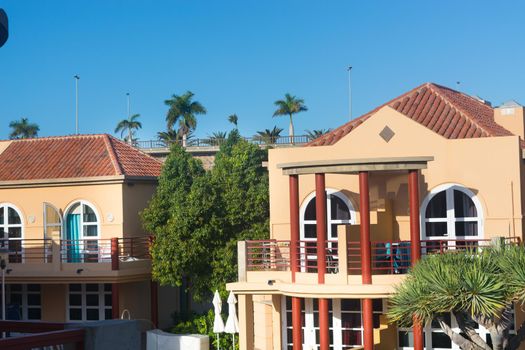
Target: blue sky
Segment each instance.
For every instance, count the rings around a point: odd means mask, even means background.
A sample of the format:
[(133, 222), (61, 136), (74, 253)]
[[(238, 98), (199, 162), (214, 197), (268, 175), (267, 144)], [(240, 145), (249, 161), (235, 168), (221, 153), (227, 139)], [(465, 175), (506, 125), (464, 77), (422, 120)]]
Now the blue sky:
[(424, 82), (431, 81), (455, 88), (461, 80), (460, 90), (483, 97), (497, 104), (511, 98), (525, 104), (525, 28), (522, 24), (525, 5), (515, 2), (431, 0), (425, 1), (318, 1), (300, 0), (184, 1), (86, 0), (80, 1), (0, 0), (10, 19), (10, 39), (0, 50), (0, 138), (7, 138), (9, 121), (25, 117), (41, 126), (40, 136), (74, 134), (74, 74), (80, 74), (80, 132), (85, 133), (112, 132), (118, 121), (126, 117), (126, 91), (131, 93), (132, 113), (140, 113), (143, 126), (138, 135), (143, 140), (155, 138), (157, 131), (165, 130), (166, 97), (191, 90), (208, 111), (207, 115), (199, 117), (196, 135), (202, 137), (212, 132), (231, 129), (226, 119), (229, 114), (237, 113), (241, 134), (249, 136), (262, 129), (276, 126), (289, 130), (286, 118), (272, 118), (274, 101), (288, 92), (303, 98), (310, 110), (296, 116), (296, 134), (302, 134), (305, 129), (334, 128), (348, 120), (348, 84), (346, 68), (352, 64), (353, 108), (355, 117)]

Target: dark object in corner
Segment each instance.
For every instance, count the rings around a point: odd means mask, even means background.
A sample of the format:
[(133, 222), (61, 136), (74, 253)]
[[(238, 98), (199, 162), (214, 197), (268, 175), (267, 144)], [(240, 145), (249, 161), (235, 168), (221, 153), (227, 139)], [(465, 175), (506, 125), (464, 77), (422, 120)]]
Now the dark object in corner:
[(0, 48), (4, 45), (8, 38), (8, 20), (7, 15), (3, 9), (0, 9)]

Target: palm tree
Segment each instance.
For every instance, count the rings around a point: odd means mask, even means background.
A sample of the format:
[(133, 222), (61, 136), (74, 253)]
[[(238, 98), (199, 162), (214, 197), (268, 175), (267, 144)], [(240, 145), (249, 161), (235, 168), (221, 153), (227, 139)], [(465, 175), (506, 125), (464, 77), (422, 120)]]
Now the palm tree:
[(277, 100), (274, 104), (279, 108), (274, 112), (273, 116), (279, 116), (288, 115), (290, 119), (289, 132), (290, 137), (290, 141), (293, 145), (294, 141), (293, 113), (294, 114), (308, 110), (304, 104), (304, 100), (291, 95), (286, 92), (284, 100)]
[(124, 140), (130, 144), (134, 144), (133, 143), (134, 130), (138, 130), (138, 129), (142, 128), (142, 123), (137, 120), (140, 116), (140, 114), (135, 114), (126, 119), (122, 120), (118, 123), (116, 128), (115, 129), (115, 133), (119, 132), (120, 130), (121, 134), (121, 138), (126, 131), (127, 131), (128, 134)]
[[(457, 250), (443, 254), (433, 254), (423, 257), (413, 268), (396, 290), (389, 302), (388, 316), (391, 322), (395, 322), (401, 327), (411, 327), (415, 319), (421, 325), (435, 320), (447, 336), (462, 349), (482, 350), (487, 349), (518, 349), (520, 344), (525, 338), (525, 321), (520, 326), (516, 325), (517, 335), (508, 334), (514, 317), (511, 316), (513, 304), (522, 305), (525, 301), (525, 250), (523, 246), (512, 246), (501, 243), (501, 246), (485, 247), (481, 252), (473, 249)], [(492, 348), (476, 332), (476, 323), (482, 326), (491, 333)], [(453, 330), (445, 315), (453, 313), (460, 331)]]
[(18, 121), (14, 121), (10, 122), (9, 126), (12, 130), (9, 136), (10, 139), (15, 139), (32, 138), (38, 136), (39, 126), (35, 123), (30, 123), (27, 118), (22, 118)]
[(273, 129), (266, 129), (263, 131), (257, 131), (257, 134), (252, 138), (255, 140), (260, 141), (266, 144), (275, 144), (278, 137), (280, 137), (280, 133), (284, 130), (275, 126), (274, 125)]
[(316, 129), (316, 130), (309, 131), (311, 130), (306, 130), (307, 135), (310, 141), (318, 138), (330, 132), (332, 130), (330, 129)]
[(219, 131), (220, 132), (213, 132), (210, 136), (209, 134), (207, 140), (206, 138), (206, 143), (207, 143), (212, 146), (219, 146), (225, 141), (227, 137), (227, 134), (228, 133)]
[(238, 116), (235, 114), (233, 114), (228, 117), (228, 121), (233, 124), (234, 124), (236, 130), (238, 126)]
[(177, 142), (179, 138), (179, 135), (177, 131), (171, 130), (167, 130), (169, 131), (162, 132), (158, 132), (157, 135), (158, 139), (164, 143), (166, 145)]
[(186, 141), (188, 133), (196, 128), (197, 124), (196, 115), (203, 114), (207, 112), (203, 105), (197, 101), (192, 101), (194, 94), (190, 91), (188, 91), (182, 95), (172, 95), (172, 99), (165, 100), (165, 104), (169, 107), (166, 118), (168, 131), (173, 129), (173, 127), (178, 121), (179, 125), (178, 130), (182, 136), (182, 141), (184, 148), (186, 145)]

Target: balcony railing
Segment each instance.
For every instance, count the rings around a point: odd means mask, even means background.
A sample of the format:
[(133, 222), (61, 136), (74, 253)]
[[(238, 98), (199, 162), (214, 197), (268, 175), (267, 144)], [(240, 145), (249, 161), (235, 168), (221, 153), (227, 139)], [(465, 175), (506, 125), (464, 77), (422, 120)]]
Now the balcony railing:
[(0, 239), (0, 247), (7, 247), (9, 252), (7, 261), (10, 263), (52, 263), (52, 240), (48, 239)]
[[(291, 245), (289, 240), (265, 240), (261, 241), (246, 241), (247, 258), (246, 271), (291, 271)], [(373, 274), (403, 274), (407, 272), (412, 263), (411, 254), (411, 241), (376, 241), (371, 243), (371, 266)], [(349, 275), (361, 274), (361, 246), (360, 242), (351, 241), (347, 243), (345, 250), (339, 249), (339, 242), (335, 240), (327, 240), (324, 245), (326, 260), (326, 273), (338, 273), (340, 269), (345, 267), (340, 266), (341, 254), (346, 254), (347, 271)], [(462, 251), (467, 250), (478, 253), (482, 248), (492, 245), (492, 239), (438, 239), (436, 240), (421, 240), (421, 255), (438, 254), (448, 251)], [(318, 249), (316, 241), (304, 241), (298, 241), (297, 264), (299, 272), (318, 273)], [(517, 236), (510, 238), (504, 238), (505, 244), (517, 244), (521, 242)]]
[[(244, 137), (245, 140), (256, 145), (267, 145), (271, 146), (278, 145), (300, 145), (312, 141), (311, 137), (307, 135), (299, 135), (297, 136), (292, 136), (264, 137)], [(134, 146), (140, 149), (160, 149), (167, 148), (176, 143), (182, 146), (182, 140), (168, 142), (161, 140), (145, 140), (143, 141), (135, 141)], [(218, 138), (220, 139), (212, 138), (204, 138), (200, 139), (190, 139), (186, 141), (186, 147), (218, 147), (225, 143), (226, 139)]]

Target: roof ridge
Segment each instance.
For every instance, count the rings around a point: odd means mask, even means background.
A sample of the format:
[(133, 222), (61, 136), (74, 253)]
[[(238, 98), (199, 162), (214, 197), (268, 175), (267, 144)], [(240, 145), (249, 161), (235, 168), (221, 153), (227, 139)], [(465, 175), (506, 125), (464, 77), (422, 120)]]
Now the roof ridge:
[(164, 163), (163, 162), (147, 153), (137, 148), (132, 146), (125, 142), (113, 136), (108, 134), (110, 142), (110, 143), (117, 142), (130, 148), (144, 156), (145, 156), (157, 162), (162, 165)]
[(469, 95), (456, 90), (433, 83), (429, 83), (429, 88), (434, 90), (433, 91), (437, 94), (460, 113), (467, 117), (473, 123), (485, 133), (488, 135), (493, 136), (493, 133), (485, 128), (485, 126), (481, 125), (477, 117), (472, 115), (471, 113), (452, 101), (451, 101), (449, 97), (444, 94), (441, 90), (444, 89), (460, 94), (468, 98), (481, 106), (482, 104), (486, 108), (490, 108), (491, 110), (493, 109), (489, 106)]
[(106, 134), (105, 133), (103, 138), (112, 163), (118, 175), (124, 175), (124, 174), (121, 167), (115, 150), (110, 139), (110, 135)]
[(37, 141), (56, 140), (64, 139), (77, 138), (93, 138), (102, 137), (105, 135), (110, 135), (105, 133), (100, 133), (98, 134), (80, 134), (68, 135), (56, 136), (34, 137), (30, 138), (12, 139), (0, 140), (1, 141), (23, 142), (31, 142)]

